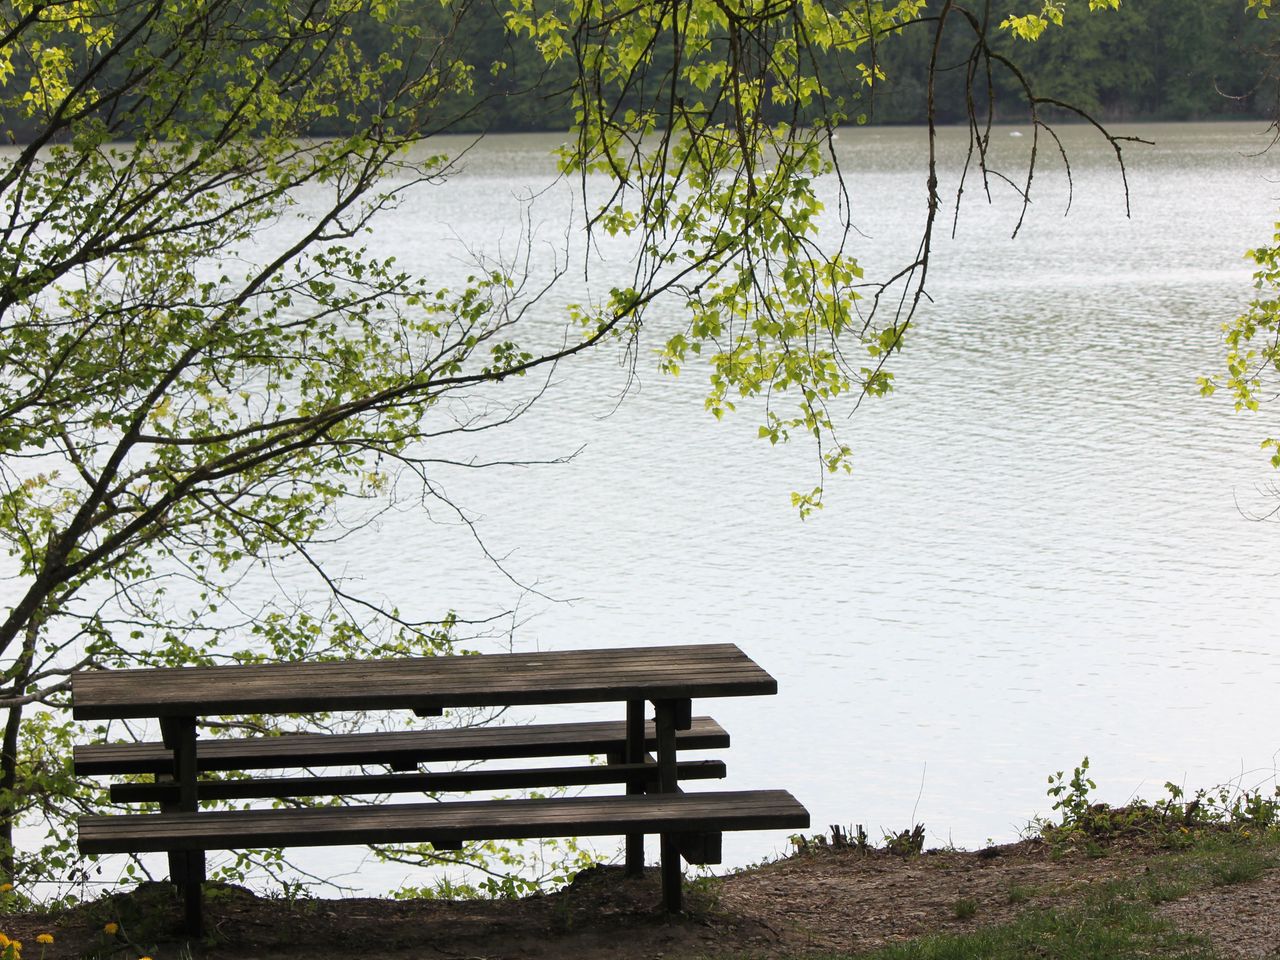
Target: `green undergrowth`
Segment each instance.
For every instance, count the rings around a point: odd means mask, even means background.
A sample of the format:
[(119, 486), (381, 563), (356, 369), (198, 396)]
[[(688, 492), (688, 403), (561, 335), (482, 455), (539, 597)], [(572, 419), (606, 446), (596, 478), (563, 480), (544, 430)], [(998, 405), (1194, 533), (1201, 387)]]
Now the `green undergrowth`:
[(1207, 939), (1180, 932), (1157, 912), (1160, 904), (1204, 889), (1253, 880), (1280, 862), (1280, 839), (1273, 835), (1257, 838), (1205, 835), (1179, 850), (1154, 857), (1143, 864), (1138, 875), (1095, 885), (1081, 896), (1066, 887), (1057, 894), (1065, 902), (1029, 909), (1012, 922), (963, 933), (935, 935), (865, 953), (832, 955), (831, 960), (1009, 960), (1031, 957), (1047, 960), (1123, 960), (1142, 957), (1157, 957), (1172, 960), (1218, 960), (1222, 956)]
[(1026, 914), (1013, 923), (961, 935), (934, 935), (869, 953), (839, 956), (864, 960), (1022, 960), (1029, 957), (1045, 960), (1124, 960), (1141, 957), (1158, 957), (1170, 960), (1217, 960), (1218, 955), (1205, 940), (1181, 934), (1145, 905), (1106, 893), (1092, 898), (1090, 904), (1075, 910), (1036, 910)]
[(1090, 761), (1086, 755), (1068, 778), (1063, 770), (1049, 776), (1047, 793), (1060, 817), (1058, 822), (1036, 820), (1031, 828), (1056, 848), (1102, 846), (1128, 841), (1174, 847), (1195, 842), (1204, 835), (1237, 834), (1245, 839), (1280, 829), (1280, 785), (1268, 793), (1257, 787), (1250, 789), (1231, 783), (1187, 793), (1172, 781), (1164, 784), (1165, 796), (1153, 802), (1138, 800), (1116, 808), (1092, 798), (1097, 783), (1089, 776)]
[[(1223, 956), (1208, 939), (1180, 931), (1158, 910), (1161, 904), (1201, 891), (1253, 881), (1280, 864), (1280, 788), (1269, 793), (1230, 785), (1188, 794), (1170, 782), (1164, 798), (1154, 802), (1138, 800), (1117, 808), (1093, 799), (1096, 783), (1088, 776), (1089, 762), (1086, 757), (1069, 777), (1061, 771), (1049, 777), (1049, 792), (1058, 820), (1033, 822), (1029, 832), (1046, 844), (1053, 859), (1124, 858), (1120, 878), (1101, 882), (1069, 881), (1036, 886), (1009, 885), (1006, 903), (1021, 908), (1012, 921), (983, 925), (983, 900), (963, 893), (954, 903), (950, 918), (974, 927), (966, 931), (934, 934), (868, 952), (804, 955), (806, 960), (1126, 960), (1151, 957), (1172, 960), (1222, 960)], [(869, 853), (877, 849), (860, 827), (852, 832), (835, 830), (831, 838), (812, 838), (797, 845), (802, 855), (824, 849)], [(886, 834), (883, 851), (900, 852)]]
[[(1034, 889), (1010, 888), (1009, 903), (1027, 905), (1014, 921), (982, 926), (984, 903), (977, 897), (963, 897), (956, 902), (950, 918), (972, 923), (974, 930), (930, 935), (868, 952), (795, 955), (797, 960), (1090, 960), (1132, 960), (1139, 957), (1166, 960), (1226, 960), (1206, 938), (1182, 932), (1160, 914), (1159, 905), (1198, 891), (1251, 881), (1280, 864), (1280, 833), (1273, 830), (1261, 833), (1199, 832), (1172, 849), (1133, 859), (1134, 875), (1099, 883), (1067, 883)], [(1131, 856), (1113, 848), (1105, 856)], [(736, 960), (750, 960), (751, 954), (740, 954)]]

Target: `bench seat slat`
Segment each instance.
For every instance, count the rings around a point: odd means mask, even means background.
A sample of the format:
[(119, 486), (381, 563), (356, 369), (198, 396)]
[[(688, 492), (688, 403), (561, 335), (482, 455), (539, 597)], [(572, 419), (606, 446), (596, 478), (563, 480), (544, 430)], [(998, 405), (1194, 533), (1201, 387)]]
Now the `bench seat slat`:
[[(656, 763), (641, 764), (579, 765), (521, 769), (485, 769), (423, 773), (238, 779), (200, 782), (196, 790), (201, 800), (217, 800), (408, 793), (545, 788), (594, 784), (625, 783), (637, 776), (643, 782), (656, 781), (658, 774)], [(159, 802), (178, 798), (178, 786), (173, 783), (133, 783), (111, 785), (110, 800), (120, 803)], [(717, 760), (679, 761), (676, 775), (683, 780), (724, 778), (727, 774), (725, 762)]]
[[(256, 738), (200, 740), (198, 751), (198, 771), (216, 771), (380, 764), (407, 764), (549, 756), (566, 756), (622, 752), (626, 725), (621, 721), (416, 731), (412, 730), (341, 735), (306, 734)], [(79, 745), (73, 749), (75, 772), (81, 775), (101, 775), (172, 772), (172, 753), (160, 742)], [(676, 732), (679, 749), (716, 749), (729, 747), (729, 734), (710, 717), (697, 717), (689, 730)], [(646, 749), (656, 749), (656, 739), (652, 722), (646, 724)]]
[(479, 801), (327, 808), (220, 811), (82, 817), (79, 821), (79, 847), (86, 854), (411, 842), (454, 843), (465, 840), (518, 839), (565, 836), (607, 836), (634, 833), (704, 832), (762, 829), (803, 829), (809, 826), (809, 813), (789, 792), (781, 790)]

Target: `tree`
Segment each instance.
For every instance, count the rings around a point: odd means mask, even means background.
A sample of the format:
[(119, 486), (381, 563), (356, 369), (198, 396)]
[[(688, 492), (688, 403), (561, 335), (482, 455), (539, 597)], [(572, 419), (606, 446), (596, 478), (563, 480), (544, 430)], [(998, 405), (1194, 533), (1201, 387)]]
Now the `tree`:
[[(925, 83), (931, 108), (940, 44), (955, 31), (967, 38), (972, 158), (987, 183), (983, 78), (995, 69), (1014, 76), (1041, 135), (1043, 99), (989, 40), (1000, 24), (951, 0), (856, 4), (642, 0), (513, 0), (498, 9), (511, 36), (532, 43), (539, 65), (522, 64), (506, 90), (542, 96), (547, 77), (569, 68), (574, 137), (559, 159), (564, 176), (607, 181), (607, 197), (585, 210), (584, 230), (626, 237), (634, 252), (634, 279), (566, 310), (556, 347), (538, 350), (526, 333), (546, 291), (508, 265), (481, 261), (465, 287), (444, 290), (367, 251), (360, 240), (379, 212), (449, 174), (449, 160), (417, 148), (483, 106), (467, 53), (469, 17), (493, 15), (464, 0), (427, 6), (395, 0), (9, 0), (0, 10), (0, 99), (6, 125), (28, 139), (0, 157), (0, 527), (14, 567), (8, 609), (0, 624), (0, 706), (7, 712), (0, 762), (0, 868), (16, 878), (70, 867), (70, 816), (92, 802), (68, 774), (71, 725), (61, 713), (71, 670), (254, 660), (436, 653), (451, 647), (456, 617), (417, 623), (350, 591), (314, 554), (315, 544), (340, 534), (342, 510), (354, 499), (381, 504), (408, 477), (430, 498), (443, 434), (509, 426), (538, 390), (465, 420), (450, 400), (499, 393), (611, 342), (634, 357), (649, 306), (674, 298), (689, 320), (660, 346), (662, 368), (673, 375), (698, 356), (710, 374), (707, 408), (718, 418), (746, 399), (758, 406), (761, 436), (775, 443), (802, 434), (815, 442), (815, 479), (792, 497), (801, 514), (821, 506), (823, 475), (849, 469), (851, 452), (835, 431), (837, 412), (892, 388), (886, 361), (900, 346), (925, 291), (939, 188), (931, 150), (921, 197), (928, 216), (916, 257), (882, 281), (866, 281), (850, 249), (849, 204), (842, 192), (837, 232), (818, 236), (817, 178), (839, 175), (830, 138), (878, 80), (876, 49), (905, 33), (924, 32), (932, 51)], [(243, 614), (238, 644), (209, 625), (245, 570), (284, 554), (302, 560), (329, 591), (323, 609), (268, 608)], [(1003, 26), (1031, 40), (1073, 8), (1115, 7), (1119, 0), (1053, 0)], [(37, 813), (52, 825), (46, 849), (20, 855), (12, 846), (13, 823)], [(294, 216), (300, 186), (325, 190), (325, 206)], [(183, 581), (194, 609), (174, 610), (165, 591)]]
[[(1212, 396), (1220, 386), (1226, 386), (1232, 396), (1236, 411), (1259, 412), (1262, 403), (1274, 398), (1276, 386), (1280, 386), (1280, 223), (1269, 243), (1247, 251), (1245, 257), (1256, 266), (1253, 278), (1257, 294), (1243, 313), (1222, 324), (1225, 347), (1225, 377), (1203, 377), (1199, 380), (1202, 396)], [(1275, 104), (1272, 122), (1273, 139), (1270, 146), (1275, 147), (1275, 137), (1280, 137), (1280, 84), (1276, 83), (1275, 68), (1278, 56), (1274, 47), (1267, 51), (1271, 66), (1256, 85), (1275, 84)], [(1269, 451), (1270, 466), (1280, 469), (1280, 437), (1274, 435), (1261, 440), (1262, 451)], [(1265, 21), (1272, 6), (1271, 0), (1247, 0), (1246, 8)], [(1280, 515), (1278, 507), (1266, 516), (1273, 517)]]

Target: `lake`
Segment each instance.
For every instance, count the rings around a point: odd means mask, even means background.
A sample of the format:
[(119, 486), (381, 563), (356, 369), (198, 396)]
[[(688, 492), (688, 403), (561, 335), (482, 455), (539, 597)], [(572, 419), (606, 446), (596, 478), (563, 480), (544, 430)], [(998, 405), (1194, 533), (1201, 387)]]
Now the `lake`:
[[(1252, 296), (1246, 249), (1270, 239), (1280, 163), (1259, 124), (1126, 126), (1116, 131), (1154, 141), (1126, 147), (1132, 217), (1110, 146), (1082, 126), (1064, 129), (1075, 189), (1069, 217), (1060, 161), (1038, 172), (1029, 218), (1016, 240), (1017, 195), (996, 183), (990, 207), (970, 183), (955, 237), (937, 241), (929, 289), (933, 299), (895, 364), (897, 392), (867, 403), (844, 427), (856, 450), (855, 474), (829, 483), (826, 510), (802, 523), (787, 495), (812, 483), (811, 450), (759, 442), (751, 409), (717, 423), (700, 406), (705, 380), (695, 371), (667, 380), (643, 353), (625, 399), (626, 369), (613, 351), (561, 368), (547, 396), (488, 453), (514, 459), (580, 454), (568, 465), (458, 473), (446, 485), (524, 591), (463, 546), (467, 538), (408, 509), (343, 554), (346, 569), (389, 596), (421, 598), (424, 610), (453, 606), (472, 615), (516, 609), (508, 641), (515, 650), (732, 640), (779, 678), (780, 694), (766, 701), (713, 703), (709, 709), (733, 734), (729, 786), (790, 788), (812, 811), (814, 825), (863, 823), (872, 835), (923, 821), (930, 845), (1009, 841), (1050, 808), (1045, 777), (1090, 757), (1100, 799), (1158, 798), (1167, 779), (1191, 788), (1233, 781), (1269, 789), (1276, 776), (1280, 527), (1250, 519), (1280, 504), (1259, 441), (1275, 429), (1266, 416), (1234, 415), (1227, 397), (1200, 398), (1195, 379), (1221, 367), (1221, 328)], [(467, 156), (462, 173), (387, 220), (377, 238), (424, 270), (456, 274), (458, 244), (516, 247), (521, 198), (550, 180), (552, 137), (491, 137)], [(924, 209), (924, 131), (913, 129), (841, 130), (839, 148), (860, 231), (854, 250), (873, 275), (897, 265), (915, 244)], [(529, 220), (554, 243), (573, 191), (548, 191), (533, 205)], [(783, 836), (740, 835), (725, 844), (728, 864), (741, 864), (785, 848)], [(965, 132), (943, 131), (943, 187), (949, 223)], [(994, 134), (996, 159), (1012, 171), (1031, 140), (1026, 129), (1000, 128)], [(599, 268), (626, 274), (626, 259)]]
[[(1270, 789), (1276, 777), (1280, 526), (1250, 519), (1280, 505), (1259, 440), (1276, 430), (1273, 416), (1233, 414), (1228, 397), (1200, 398), (1195, 378), (1221, 368), (1221, 324), (1241, 311), (1252, 293), (1244, 250), (1268, 240), (1276, 216), (1280, 151), (1268, 152), (1261, 124), (1120, 127), (1155, 143), (1126, 147), (1132, 217), (1110, 147), (1083, 126), (1064, 129), (1075, 189), (1069, 217), (1060, 160), (1046, 158), (1023, 232), (1011, 239), (1019, 201), (998, 183), (990, 206), (971, 182), (953, 240), (943, 230), (933, 254), (929, 305), (894, 364), (896, 393), (865, 404), (842, 428), (855, 448), (855, 473), (829, 481), (826, 510), (802, 522), (790, 506), (789, 491), (813, 486), (812, 449), (757, 441), (755, 411), (746, 407), (719, 423), (702, 410), (703, 375), (663, 378), (643, 349), (630, 387), (624, 357), (611, 348), (560, 368), (543, 399), (510, 430), (474, 449), (509, 461), (577, 456), (565, 464), (442, 473), (440, 480), (511, 576), (496, 571), (454, 519), (407, 504), (333, 555), (343, 571), (414, 616), (455, 609), (471, 617), (514, 611), (479, 648), (520, 650), (734, 641), (780, 680), (778, 697), (697, 705), (731, 730), (728, 788), (787, 787), (812, 811), (814, 828), (862, 823), (873, 837), (923, 821), (929, 846), (1012, 840), (1049, 807), (1045, 776), (1090, 757), (1100, 799), (1158, 798), (1167, 779), (1191, 788), (1233, 782)], [(444, 281), (466, 273), (466, 246), (513, 254), (526, 210), (542, 253), (561, 245), (573, 188), (551, 187), (529, 207), (521, 200), (551, 181), (553, 136), (495, 136), (470, 150), (459, 173), (380, 220), (373, 245)], [(838, 144), (859, 230), (853, 249), (873, 276), (893, 268), (914, 247), (924, 212), (924, 131), (868, 128), (841, 131)], [(365, 865), (321, 852), (308, 864), (360, 873), (346, 880), (373, 892), (423, 880), (401, 867)], [(726, 865), (741, 865), (786, 849), (781, 834), (726, 837)], [(943, 131), (943, 222), (949, 225), (965, 131)], [(995, 159), (1012, 172), (1031, 142), (1027, 128), (997, 128)], [(547, 329), (558, 329), (556, 305), (583, 295), (577, 269), (545, 304)], [(605, 246), (597, 274), (627, 276), (625, 250)], [(680, 317), (652, 314), (646, 348)]]

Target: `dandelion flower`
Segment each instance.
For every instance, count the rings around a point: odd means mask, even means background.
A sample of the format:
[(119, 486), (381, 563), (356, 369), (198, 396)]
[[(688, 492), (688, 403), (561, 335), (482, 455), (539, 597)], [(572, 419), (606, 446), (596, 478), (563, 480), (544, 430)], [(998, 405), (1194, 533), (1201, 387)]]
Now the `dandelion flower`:
[(51, 934), (44, 933), (37, 935), (36, 940), (38, 943), (45, 944), (51, 944), (54, 942), (54, 938)]
[(0, 949), (7, 947), (11, 942), (7, 935), (1, 932), (0, 933)]
[(0, 893), (6, 893), (12, 891), (14, 888), (12, 882), (6, 882), (1, 884), (0, 885)]
[(117, 923), (113, 922), (107, 922), (104, 927), (104, 932), (108, 935), (113, 936), (118, 933), (119, 927)]

